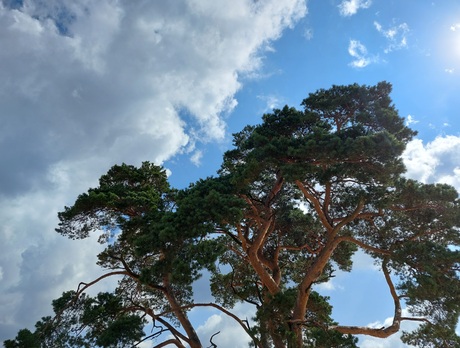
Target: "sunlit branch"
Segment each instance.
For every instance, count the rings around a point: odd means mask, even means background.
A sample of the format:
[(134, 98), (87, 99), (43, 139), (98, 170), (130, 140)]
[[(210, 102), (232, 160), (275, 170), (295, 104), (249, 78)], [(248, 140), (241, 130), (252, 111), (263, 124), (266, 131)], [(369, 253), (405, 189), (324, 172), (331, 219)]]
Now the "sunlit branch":
[(323, 225), (328, 231), (332, 231), (333, 228), (324, 212), (318, 199), (306, 189), (304, 185), (300, 180), (296, 180), (295, 182), (297, 186), (301, 191), (307, 200), (308, 200), (312, 203), (315, 210)]

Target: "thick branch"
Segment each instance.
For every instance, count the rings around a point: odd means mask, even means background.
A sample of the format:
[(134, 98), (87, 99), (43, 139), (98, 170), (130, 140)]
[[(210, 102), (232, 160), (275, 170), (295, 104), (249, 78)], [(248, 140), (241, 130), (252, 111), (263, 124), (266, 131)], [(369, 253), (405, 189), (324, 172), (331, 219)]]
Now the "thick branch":
[(328, 216), (327, 216), (322, 208), (320, 203), (318, 199), (307, 190), (305, 186), (300, 180), (296, 180), (295, 182), (297, 186), (301, 191), (307, 200), (309, 200), (313, 205), (315, 210), (323, 225), (326, 228), (327, 232), (332, 231), (333, 227), (329, 221)]
[(263, 242), (266, 236), (270, 229), (272, 222), (272, 217), (270, 220), (265, 222), (265, 224), (262, 230), (260, 230), (252, 245), (246, 250), (248, 257), (249, 261), (253, 268), (260, 278), (263, 283), (271, 294), (275, 294), (279, 292), (279, 286), (267, 270), (266, 265), (263, 264), (259, 257), (259, 249), (263, 246)]
[(340, 242), (339, 238), (333, 238), (333, 231), (327, 234), (331, 237), (329, 239), (315, 259), (315, 260), (305, 275), (301, 283), (299, 284), (296, 302), (292, 316), (293, 322), (303, 321), (305, 317), (308, 300), (312, 284), (320, 277), (333, 252)]
[(394, 327), (396, 326), (392, 325), (386, 328), (375, 328), (356, 326), (333, 326), (329, 328), (344, 334), (348, 334), (357, 335), (359, 334), (371, 336), (373, 337), (384, 338), (388, 337), (399, 331), (399, 327)]
[(166, 290), (165, 290), (164, 294), (170, 305), (173, 312), (178, 320), (182, 326), (188, 337), (186, 341), (190, 346), (192, 348), (200, 348), (201, 344), (200, 340), (194, 328), (186, 314), (178, 302), (173, 292), (170, 287), (168, 274), (163, 277), (163, 284)]

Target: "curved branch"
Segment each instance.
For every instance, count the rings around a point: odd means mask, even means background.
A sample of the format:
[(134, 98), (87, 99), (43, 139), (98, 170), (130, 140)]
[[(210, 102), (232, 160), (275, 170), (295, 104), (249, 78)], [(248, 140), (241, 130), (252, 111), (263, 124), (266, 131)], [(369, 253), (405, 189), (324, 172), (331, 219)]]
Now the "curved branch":
[(344, 226), (358, 217), (364, 207), (365, 201), (364, 199), (360, 199), (360, 200), (357, 206), (351, 215), (348, 216), (344, 218), (336, 225), (335, 225), (333, 230), (336, 232), (337, 232)]
[(152, 348), (159, 348), (164, 347), (170, 344), (174, 344), (176, 347), (181, 348), (185, 348), (185, 347), (179, 340), (175, 339), (170, 339), (168, 340), (163, 342), (158, 345), (157, 345)]
[[(233, 266), (231, 266), (232, 270), (231, 275), (231, 281), (230, 286), (234, 294), (243, 301), (253, 305), (255, 306), (259, 306), (259, 304), (254, 301), (247, 299), (240, 295), (234, 285), (234, 276), (235, 272)], [(256, 287), (257, 289), (257, 285), (256, 283)]]
[[(130, 276), (129, 272), (127, 271), (114, 271), (105, 274), (92, 281), (88, 283), (82, 282), (80, 282), (77, 288), (76, 295), (75, 297), (77, 298), (88, 288), (102, 280), (108, 277), (118, 275), (123, 275)], [(83, 285), (82, 289), (79, 287)]]
[[(361, 334), (381, 338), (385, 338), (390, 336), (399, 331), (402, 318), (402, 311), (399, 297), (396, 292), (393, 282), (391, 279), (390, 273), (387, 267), (388, 259), (386, 257), (382, 264), (382, 269), (394, 303), (395, 308), (393, 322), (389, 327), (376, 328), (356, 326), (332, 326), (329, 328), (339, 332), (343, 334), (350, 334), (354, 335)], [(419, 318), (414, 320), (420, 320)]]
[(303, 245), (298, 247), (294, 246), (280, 246), (280, 249), (287, 250), (300, 251), (304, 249), (308, 251), (310, 254), (314, 254), (315, 255), (319, 253), (319, 250), (316, 250), (312, 249), (307, 243)]
[(308, 191), (305, 186), (300, 180), (296, 180), (295, 183), (296, 185), (301, 191), (307, 200), (309, 200), (313, 205), (315, 210), (323, 225), (327, 230), (329, 232), (333, 231), (333, 227), (330, 223), (328, 217), (323, 210), (319, 201), (316, 197), (309, 192)]
[(362, 248), (373, 252), (376, 253), (390, 256), (391, 252), (390, 251), (378, 248), (372, 246), (362, 242), (350, 236), (342, 236), (337, 238), (340, 242), (344, 241), (345, 242), (349, 242), (357, 245)]
[(213, 307), (235, 320), (244, 330), (253, 341), (256, 347), (261, 347), (260, 341), (250, 332), (249, 324), (246, 326), (243, 321), (234, 314), (227, 310), (221, 306), (215, 303), (196, 303), (188, 305), (182, 306), (179, 308), (183, 310), (188, 309), (198, 307)]
[(415, 317), (401, 317), (400, 320), (403, 321), (414, 321), (425, 322), (425, 323), (433, 325), (433, 323), (429, 320), (427, 318)]
[(207, 347), (210, 348), (212, 347), (217, 348), (217, 346), (212, 340), (216, 335), (220, 334), (220, 331), (219, 331), (215, 333), (211, 336), (209, 342), (210, 340), (211, 346)]
[(157, 315), (155, 314), (151, 308), (147, 308), (143, 306), (140, 306), (144, 312), (148, 314), (154, 321), (158, 321), (159, 322), (169, 330), (174, 337), (178, 340), (181, 339), (185, 341), (188, 339), (185, 335), (180, 332), (169, 323), (161, 317), (161, 314)]

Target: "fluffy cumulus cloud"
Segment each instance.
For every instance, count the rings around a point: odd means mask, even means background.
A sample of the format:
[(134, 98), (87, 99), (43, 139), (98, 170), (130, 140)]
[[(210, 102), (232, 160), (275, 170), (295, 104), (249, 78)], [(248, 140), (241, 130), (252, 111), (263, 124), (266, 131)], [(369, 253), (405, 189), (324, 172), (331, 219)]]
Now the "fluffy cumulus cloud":
[[(143, 159), (160, 163), (182, 151), (188, 151), (201, 141), (219, 141), (225, 134), (225, 116), (236, 106), (235, 94), (241, 87), (240, 76), (259, 70), (264, 49), (286, 29), (306, 14), (305, 0), (262, 1), (235, 0), (229, 8), (214, 0), (160, 1), (142, 2), (106, 0), (94, 0), (0, 1), (0, 38), (3, 46), (0, 52), (0, 110), (2, 125), (0, 132), (0, 201), (1, 209), (0, 292), (0, 339), (9, 338), (21, 327), (32, 324), (49, 310), (50, 301), (64, 290), (74, 287), (78, 280), (91, 278), (98, 271), (92, 266), (99, 247), (93, 240), (68, 243), (53, 232), (56, 222), (56, 212), (72, 202), (77, 194), (96, 184), (96, 179), (115, 163), (127, 162), (138, 165)], [(196, 152), (192, 160), (198, 164), (201, 156)]]
[(419, 139), (415, 139), (409, 143), (403, 155), (403, 159), (407, 169), (407, 176), (421, 181), (427, 183), (446, 183), (453, 186), (460, 192), (460, 137), (451, 135), (446, 136), (439, 136), (429, 143), (425, 144)]
[[(236, 323), (234, 319), (222, 313), (219, 313), (209, 316), (205, 323), (197, 328), (197, 332), (204, 342), (202, 343), (209, 342), (212, 336), (212, 343), (216, 344), (219, 348), (247, 348), (250, 342), (250, 338), (241, 326)], [(251, 326), (251, 319), (255, 314), (254, 307), (249, 305), (240, 303), (236, 305), (232, 311), (239, 319), (247, 321), (248, 319)]]
[(359, 9), (365, 9), (370, 7), (373, 1), (369, 0), (344, 0), (337, 6), (339, 7), (339, 11), (341, 15), (347, 17), (347, 16), (351, 16), (357, 13)]
[(350, 40), (349, 42), (348, 51), (349, 55), (353, 58), (349, 65), (354, 68), (363, 68), (376, 61), (377, 59), (368, 53), (367, 47), (360, 42), (361, 41), (355, 40)]

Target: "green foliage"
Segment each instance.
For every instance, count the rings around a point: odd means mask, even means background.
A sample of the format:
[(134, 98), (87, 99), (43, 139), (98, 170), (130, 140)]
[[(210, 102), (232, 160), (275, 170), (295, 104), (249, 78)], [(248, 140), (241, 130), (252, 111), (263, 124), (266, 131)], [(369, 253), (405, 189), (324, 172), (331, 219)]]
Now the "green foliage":
[[(308, 304), (304, 318), (296, 317), (298, 321), (304, 320), (302, 329), (309, 344), (334, 324), (324, 317), (314, 323), (306, 319), (315, 303), (310, 287), (330, 279), (336, 269), (352, 271), (352, 254), (360, 247), (380, 262), (384, 260), (401, 280), (398, 288), (401, 296), (411, 307), (414, 314), (430, 317), (436, 299), (443, 298), (442, 314), (450, 310), (460, 313), (454, 305), (458, 296), (447, 292), (448, 288), (458, 288), (458, 254), (449, 250), (450, 245), (459, 245), (459, 214), (456, 190), (447, 185), (426, 185), (402, 178), (405, 169), (400, 157), (407, 143), (417, 133), (406, 127), (390, 100), (391, 85), (383, 82), (371, 87), (357, 85), (337, 86), (311, 94), (302, 103), (303, 111), (287, 106), (264, 116), (261, 125), (248, 126), (234, 136), (235, 148), (225, 154), (221, 174), (227, 176), (237, 194), (245, 199), (249, 206), (243, 210), (244, 217), (229, 232), (232, 257), (225, 253), (220, 262), (231, 265), (231, 272), (224, 275), (214, 275), (214, 295), (224, 303), (231, 304), (231, 297), (257, 303), (262, 312), (275, 305), (277, 296), (296, 290), (297, 301), (284, 306), (284, 321), (270, 315), (257, 317), (262, 330), (273, 325), (271, 334), (275, 347), (289, 341), (289, 316), (304, 311), (296, 307), (301, 299)], [(263, 235), (263, 242), (254, 254), (252, 245), (260, 240)], [(337, 335), (346, 342), (348, 336)]]
[(4, 343), (5, 348), (46, 348), (50, 347), (69, 348), (90, 348), (95, 347), (114, 348), (131, 346), (140, 340), (144, 335), (143, 329), (146, 321), (134, 314), (124, 314), (122, 299), (111, 293), (101, 293), (93, 298), (85, 295), (75, 298), (75, 292), (65, 292), (60, 298), (53, 301), (53, 307), (55, 314), (55, 318), (47, 317), (36, 323), (36, 329), (33, 333), (26, 329), (20, 331), (14, 341), (8, 341)]
[[(160, 331), (169, 330), (175, 337), (190, 340), (188, 344), (199, 344), (198, 338), (187, 318), (187, 308), (192, 302), (192, 283), (200, 277), (202, 268), (214, 268), (217, 255), (222, 249), (218, 242), (206, 236), (214, 230), (214, 226), (201, 216), (195, 216), (192, 211), (194, 190), (182, 191), (172, 190), (167, 181), (165, 170), (145, 161), (139, 168), (125, 164), (113, 166), (100, 180), (97, 188), (90, 189), (78, 197), (74, 205), (58, 214), (60, 221), (57, 232), (72, 239), (88, 237), (90, 233), (98, 233), (100, 242), (106, 244), (106, 248), (98, 256), (98, 264), (109, 272), (91, 284), (110, 276), (122, 276), (114, 293), (101, 293), (92, 298), (85, 296), (84, 291), (90, 285), (80, 284), (81, 288), (75, 293), (67, 293), (53, 303), (56, 319), (38, 323), (37, 333), (43, 346), (96, 347), (123, 347), (138, 341), (145, 335), (142, 331), (146, 316), (155, 321), (160, 320), (162, 327), (158, 326)], [(189, 337), (183, 337), (172, 324), (182, 326)]]
[[(442, 184), (424, 184), (403, 177), (405, 169), (401, 157), (406, 145), (416, 134), (405, 125), (391, 101), (391, 84), (382, 82), (374, 86), (336, 86), (310, 94), (302, 103), (302, 111), (288, 106), (263, 115), (262, 124), (248, 126), (234, 136), (234, 148), (226, 153), (218, 176), (200, 180), (184, 190), (170, 189), (164, 168), (145, 162), (138, 168), (124, 164), (112, 167), (99, 181), (99, 186), (80, 195), (72, 206), (59, 213), (58, 233), (73, 239), (88, 237), (93, 232), (106, 247), (98, 256), (98, 264), (108, 272), (94, 282), (81, 284), (77, 292), (69, 292), (53, 302), (55, 316), (43, 318), (37, 323), (35, 331), (21, 330), (15, 339), (4, 342), (5, 348), (28, 347), (125, 347), (140, 341), (144, 335), (142, 329), (148, 317), (159, 329), (153, 336), (168, 330), (177, 346), (184, 340), (191, 348), (203, 346), (187, 316), (187, 311), (195, 306), (192, 286), (206, 268), (211, 272), (210, 287), (215, 300), (227, 313), (239, 300), (255, 306), (256, 315), (250, 328), (241, 323), (257, 347), (330, 347), (353, 348), (358, 344), (354, 334), (368, 334), (381, 338), (398, 331), (400, 321), (415, 320), (421, 324), (416, 331), (403, 334), (402, 340), (418, 347), (457, 347), (460, 343), (455, 331), (460, 313), (459, 273), (460, 267), (460, 202), (454, 187)], [(359, 249), (365, 250), (380, 266), (395, 306), (394, 324), (387, 328), (377, 329), (340, 325), (334, 321), (329, 298), (320, 294), (318, 285), (331, 280), (336, 270), (353, 271), (352, 256)], [(113, 292), (89, 297), (83, 292), (91, 285), (109, 276), (117, 276), (121, 278)], [(406, 304), (411, 317), (401, 317), (402, 302)]]
[(21, 329), (14, 340), (6, 340), (4, 343), (4, 347), (7, 348), (40, 348), (40, 342), (36, 334), (27, 329)]

